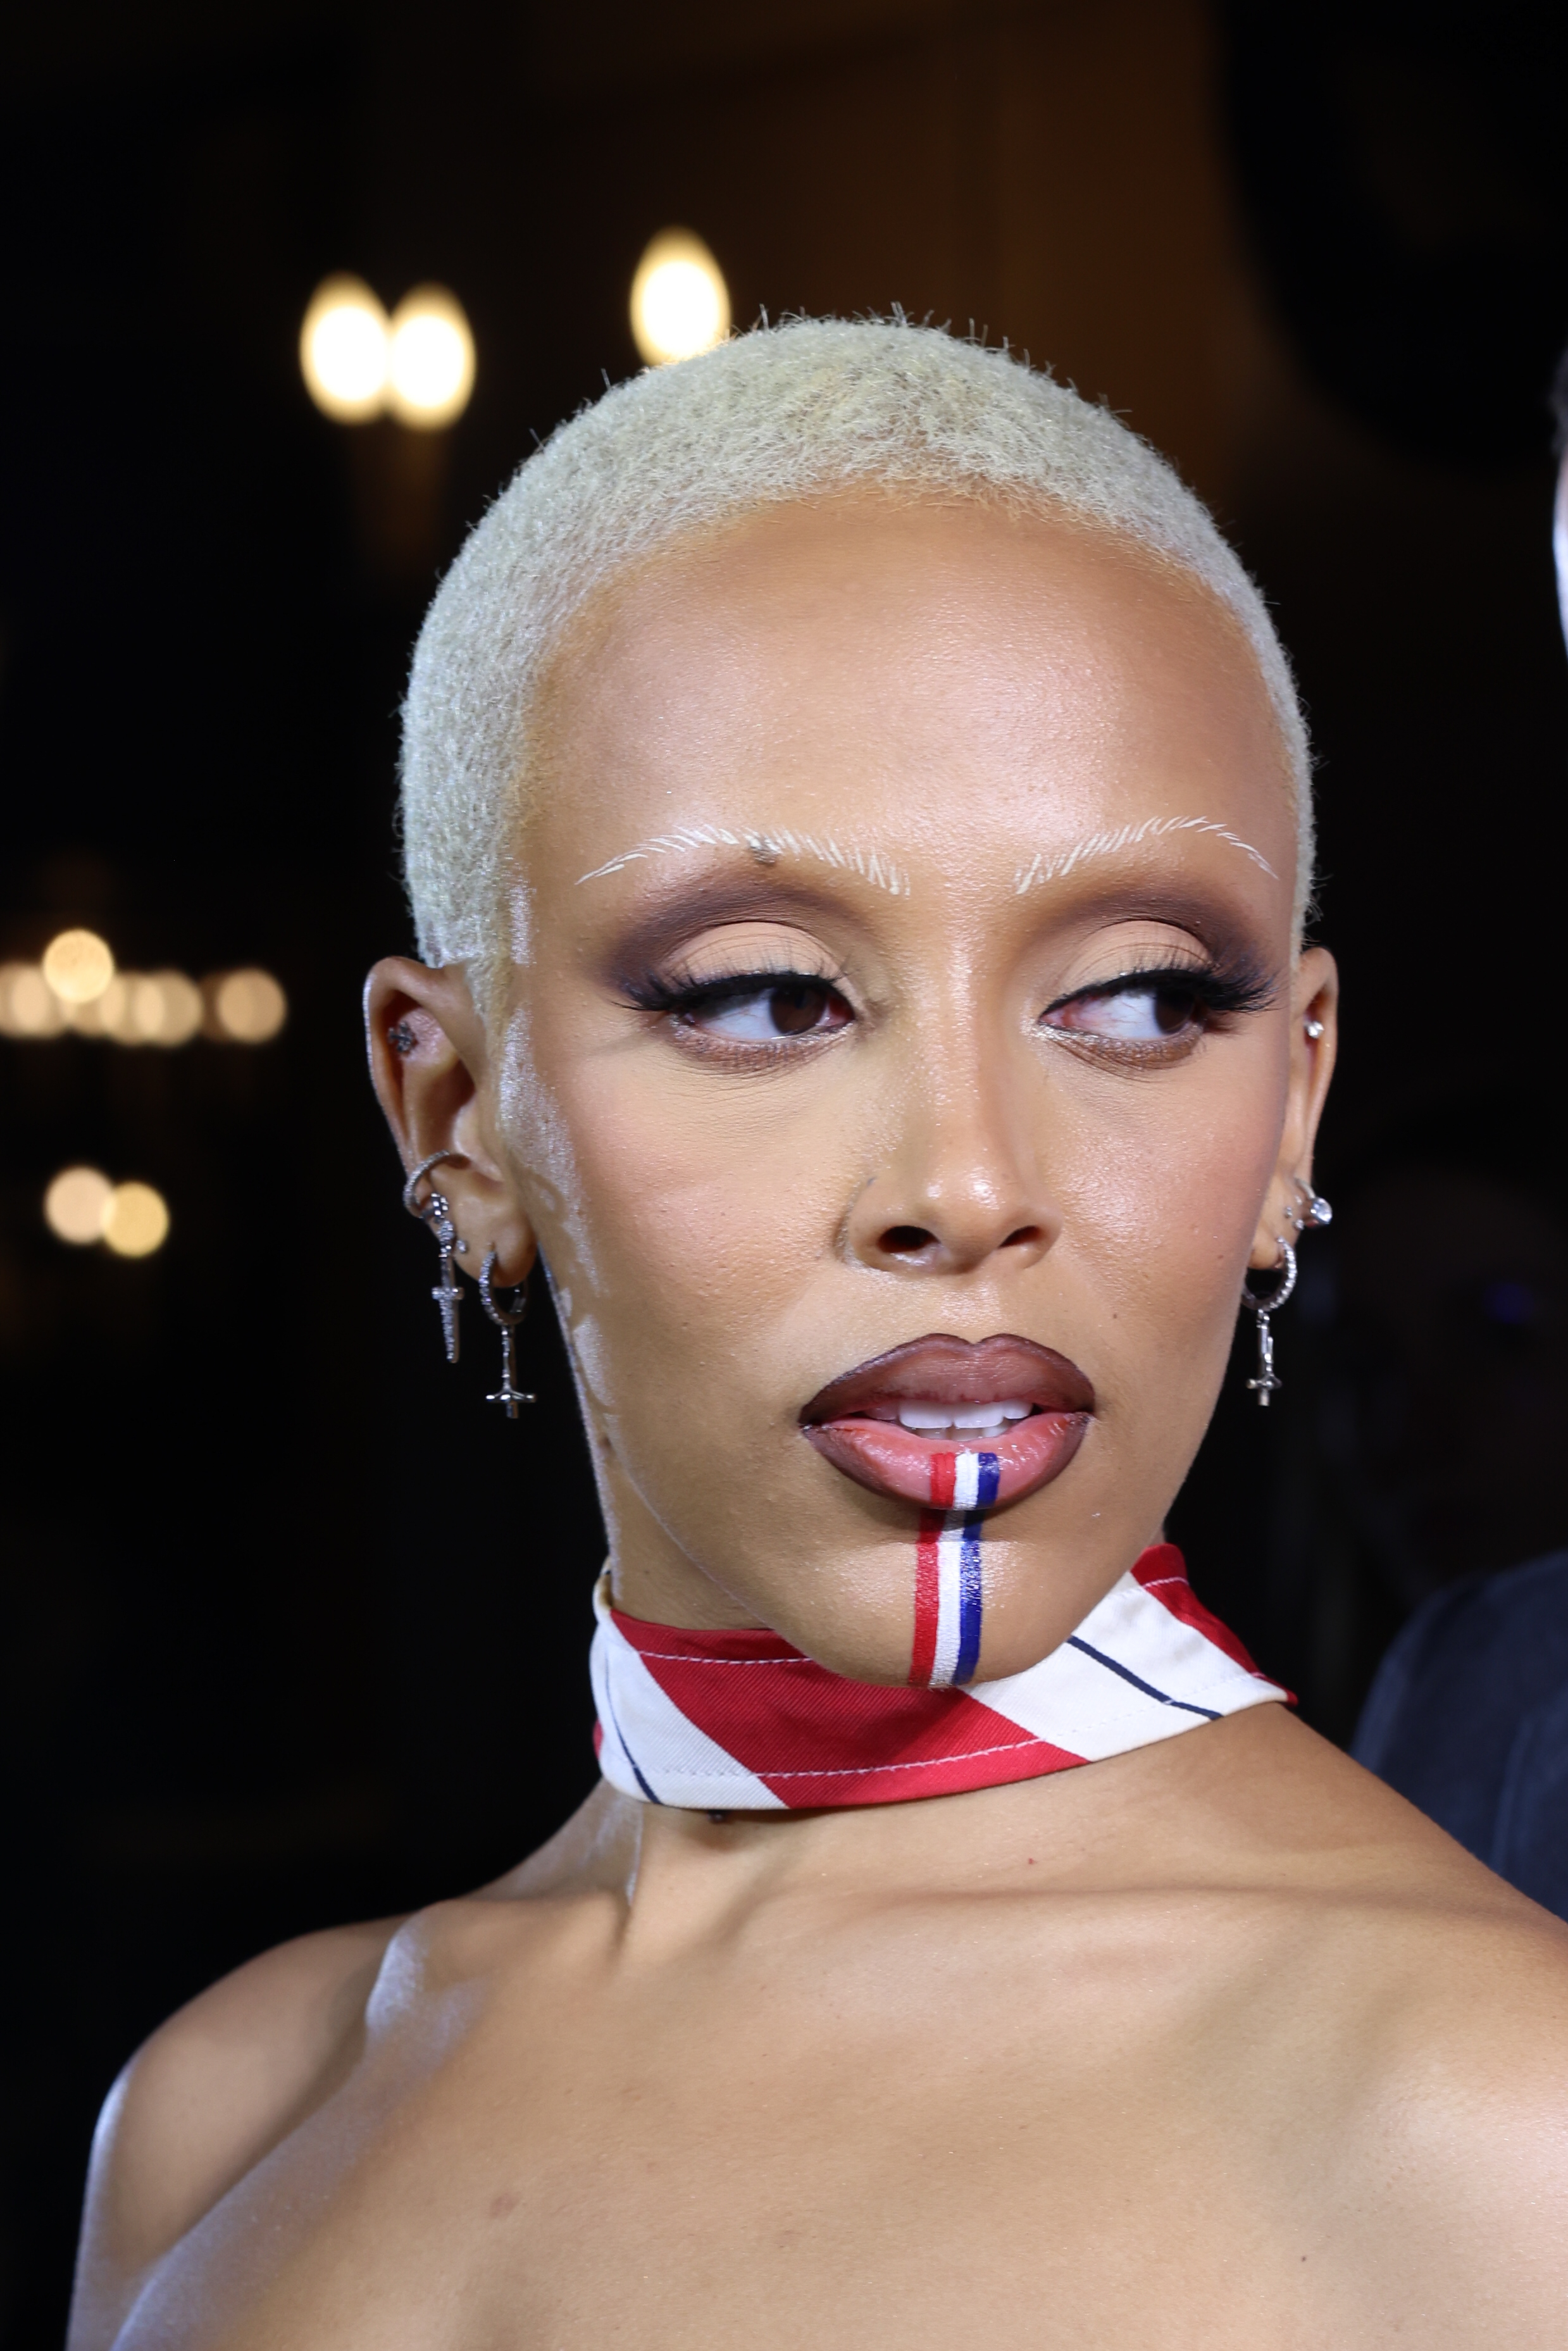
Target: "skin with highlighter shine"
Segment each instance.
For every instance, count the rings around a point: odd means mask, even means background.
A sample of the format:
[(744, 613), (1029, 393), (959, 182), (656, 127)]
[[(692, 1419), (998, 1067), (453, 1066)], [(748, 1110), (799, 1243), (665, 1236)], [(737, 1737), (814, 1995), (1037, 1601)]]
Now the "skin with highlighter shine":
[[(435, 1150), (470, 1266), (494, 1248), (504, 1282), (547, 1262), (599, 1474), (617, 1604), (656, 1625), (772, 1628), (845, 1676), (895, 1685), (911, 1673), (916, 1545), (934, 1453), (980, 1444), (1006, 1466), (986, 1530), (982, 1677), (1019, 1671), (1060, 1645), (1158, 1533), (1215, 1403), (1248, 1266), (1270, 1267), (1299, 1208), (1335, 1041), (1333, 964), (1291, 935), (1295, 828), (1269, 701), (1236, 626), (1197, 587), (1142, 553), (1050, 518), (866, 498), (775, 512), (648, 564), (586, 613), (555, 664), (532, 810), (515, 844), (517, 958), (494, 1002), (476, 1005), (463, 969), (379, 965), (367, 998), (374, 1074), (407, 1167)], [(1275, 1703), (1050, 1778), (877, 1808), (710, 1816), (598, 1791), (546, 1849), (473, 1896), (285, 1946), (217, 1985), (154, 2036), (110, 2097), (95, 2157), (69, 2351), (948, 2351), (965, 2342), (1011, 2351), (1549, 2351), (1568, 2309), (1568, 1936)], [(463, 1545), (463, 1464), (416, 1442), (388, 1450), (387, 1477), (444, 1480)], [(1440, 1019), (1441, 989), (1421, 974), (1399, 1017)], [(561, 1659), (517, 1657), (518, 1707)], [(559, 1572), (530, 1550), (519, 1483), (518, 1578)]]

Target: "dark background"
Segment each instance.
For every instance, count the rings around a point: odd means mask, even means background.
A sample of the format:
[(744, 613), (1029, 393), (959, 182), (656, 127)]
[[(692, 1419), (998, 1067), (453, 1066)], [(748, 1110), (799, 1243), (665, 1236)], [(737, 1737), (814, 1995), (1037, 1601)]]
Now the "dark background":
[[(65, 921), (90, 922), (129, 967), (266, 965), (285, 981), (292, 1019), (265, 1049), (0, 1041), (0, 1560), (6, 2074), (0, 2189), (0, 2340), (57, 2342), (86, 2148), (97, 2102), (138, 2038), (214, 1974), (292, 1931), (416, 1904), (502, 1868), (564, 1816), (592, 1779), (584, 1654), (599, 1530), (557, 1340), (539, 1309), (522, 1352), (541, 1406), (516, 1427), (484, 1410), (494, 1337), (469, 1307), (470, 1359), (448, 1374), (426, 1298), (434, 1253), (397, 1207), (398, 1172), (362, 1075), (357, 987), (375, 954), (408, 946), (391, 822), (397, 705), (411, 638), (441, 565), (535, 439), (635, 364), (625, 299), (643, 244), (670, 224), (706, 236), (727, 276), (736, 314), (904, 308), (1009, 338), (1149, 434), (1211, 502), (1271, 597), (1300, 670), (1321, 758), (1323, 937), (1343, 958), (1348, 1027), (1322, 1179), (1391, 1105), (1489, 1074), (1550, 1094), (1557, 1084), (1568, 688), (1550, 572), (1550, 380), (1568, 328), (1568, 17), (1497, 5), (1216, 8), (1199, 0), (1070, 0), (1010, 6), (872, 0), (429, 8), (167, 1), (0, 17), (0, 956), (34, 956)], [(1176, 1519), (1201, 1590), (1342, 1740), (1396, 1614), (1324, 1499), (1300, 1381), (1265, 1423), (1244, 1407), (1238, 1372)], [(459, 293), (478, 344), (475, 402), (448, 436), (328, 424), (298, 376), (298, 319), (319, 278), (348, 267), (389, 302), (432, 277)], [(39, 1210), (52, 1173), (80, 1158), (159, 1185), (174, 1216), (169, 1244), (138, 1264), (53, 1242)], [(1279, 1332), (1283, 1370), (1312, 1360), (1312, 1314)]]

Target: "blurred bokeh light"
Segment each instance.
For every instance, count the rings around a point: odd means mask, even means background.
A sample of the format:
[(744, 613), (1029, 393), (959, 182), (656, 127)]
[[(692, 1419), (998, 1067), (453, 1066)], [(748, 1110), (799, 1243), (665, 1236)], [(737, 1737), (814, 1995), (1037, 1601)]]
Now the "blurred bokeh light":
[(230, 973), (210, 986), (214, 1033), (232, 1041), (255, 1044), (267, 1041), (280, 1031), (288, 1009), (284, 990), (272, 976), (260, 969), (243, 969)]
[(385, 405), (402, 423), (422, 430), (438, 430), (455, 422), (467, 405), (475, 378), (475, 350), (467, 318), (455, 296), (440, 285), (416, 287), (399, 305), (391, 322)]
[(133, 1001), (133, 1019), (140, 1032), (153, 1041), (171, 1047), (183, 1044), (195, 1035), (203, 1023), (204, 1008), (200, 989), (185, 974), (166, 968), (138, 983)]
[(54, 1178), (44, 1197), (44, 1215), (49, 1228), (58, 1238), (74, 1246), (87, 1246), (102, 1238), (114, 1190), (106, 1176), (86, 1165), (66, 1168)]
[(204, 1013), (200, 988), (182, 972), (165, 970), (151, 975), (119, 972), (95, 1009), (100, 1018), (98, 1031), (123, 1044), (175, 1046), (186, 1042), (200, 1029)]
[(65, 1025), (65, 1008), (37, 965), (12, 963), (0, 967), (0, 1034), (19, 1038), (40, 1039), (57, 1036)]
[(115, 961), (108, 944), (95, 933), (85, 929), (69, 929), (58, 935), (47, 946), (42, 960), (43, 977), (53, 992), (66, 1005), (86, 1005), (101, 997), (114, 976)]
[(128, 1181), (113, 1186), (102, 1219), (102, 1238), (111, 1251), (126, 1258), (140, 1258), (155, 1252), (166, 1238), (170, 1227), (170, 1214), (162, 1195), (152, 1186), (141, 1181)]
[(127, 996), (127, 977), (117, 972), (102, 993), (84, 1001), (62, 1000), (61, 1010), (66, 1026), (78, 1035), (99, 1037), (110, 1032), (110, 1022), (118, 1013)]
[(730, 330), (730, 305), (727, 284), (710, 251), (701, 240), (685, 230), (668, 230), (656, 236), (645, 249), (632, 282), (630, 319), (638, 350), (648, 365), (660, 365), (695, 356), (722, 340)]
[(371, 288), (357, 277), (339, 273), (326, 279), (318, 288), (307, 310), (300, 333), (300, 365), (309, 394), (320, 411), (337, 422), (363, 423), (382, 413), (389, 367), (389, 328), (385, 310)]
[(287, 1016), (287, 998), (277, 980), (255, 968), (211, 977), (203, 987), (183, 972), (166, 968), (152, 974), (114, 969), (108, 946), (89, 933), (71, 933), (56, 941), (48, 952), (71, 985), (79, 988), (101, 964), (74, 944), (85, 938), (110, 961), (110, 976), (98, 993), (71, 997), (46, 977), (46, 967), (16, 962), (0, 965), (0, 1035), (30, 1040), (53, 1040), (68, 1029), (85, 1038), (108, 1038), (121, 1045), (182, 1047), (203, 1030), (223, 1040), (263, 1044), (277, 1034)]

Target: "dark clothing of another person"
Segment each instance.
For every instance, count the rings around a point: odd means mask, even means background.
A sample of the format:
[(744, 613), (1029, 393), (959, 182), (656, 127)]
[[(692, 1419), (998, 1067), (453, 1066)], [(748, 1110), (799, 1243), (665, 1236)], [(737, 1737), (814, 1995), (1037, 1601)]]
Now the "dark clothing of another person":
[(1432, 1596), (1416, 1610), (1383, 1660), (1357, 1727), (1352, 1753), (1516, 1887), (1559, 1916), (1568, 1919), (1568, 1550), (1498, 1574), (1469, 1578)]

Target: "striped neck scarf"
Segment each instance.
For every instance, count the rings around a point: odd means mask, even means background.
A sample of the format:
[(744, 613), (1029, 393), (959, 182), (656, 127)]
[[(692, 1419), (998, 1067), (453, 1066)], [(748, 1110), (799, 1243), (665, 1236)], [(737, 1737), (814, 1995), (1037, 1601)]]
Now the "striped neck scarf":
[[(841, 1808), (940, 1795), (1032, 1778), (1137, 1749), (1288, 1693), (1259, 1673), (1239, 1644), (1192, 1593), (1181, 1552), (1168, 1543), (1147, 1549), (1060, 1647), (1020, 1673), (960, 1688), (965, 1638), (966, 1526), (961, 1498), (922, 1529), (918, 1571), (914, 1687), (862, 1684), (831, 1672), (768, 1630), (695, 1632), (642, 1622), (612, 1607), (607, 1573), (595, 1590), (596, 1629), (591, 1662), (601, 1772), (621, 1792), (652, 1802), (713, 1811)], [(944, 1643), (952, 1659), (941, 1680)]]

